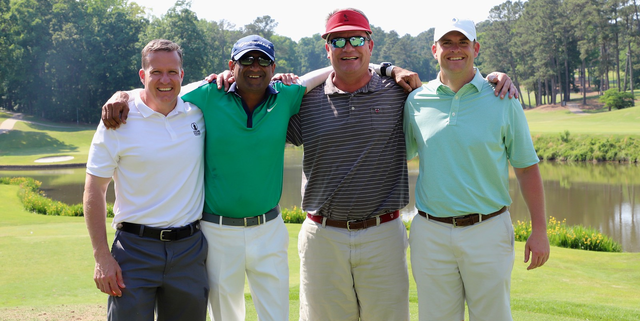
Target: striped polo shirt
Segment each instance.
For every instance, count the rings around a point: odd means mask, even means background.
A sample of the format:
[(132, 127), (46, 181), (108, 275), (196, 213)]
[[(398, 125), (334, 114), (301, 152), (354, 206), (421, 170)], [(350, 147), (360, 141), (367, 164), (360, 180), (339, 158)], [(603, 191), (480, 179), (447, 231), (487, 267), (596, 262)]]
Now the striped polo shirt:
[(401, 209), (409, 203), (408, 179), (405, 144), (403, 130), (403, 108), (407, 95), (403, 90), (392, 78), (380, 76), (370, 70), (373, 76), (367, 85), (352, 93), (342, 91), (333, 84), (331, 75), (324, 83), (306, 94), (302, 101), (299, 114), (292, 117), (288, 133), (288, 140), (297, 145), (304, 145), (303, 170), (307, 179), (302, 206), (306, 212), (338, 220), (359, 220)]

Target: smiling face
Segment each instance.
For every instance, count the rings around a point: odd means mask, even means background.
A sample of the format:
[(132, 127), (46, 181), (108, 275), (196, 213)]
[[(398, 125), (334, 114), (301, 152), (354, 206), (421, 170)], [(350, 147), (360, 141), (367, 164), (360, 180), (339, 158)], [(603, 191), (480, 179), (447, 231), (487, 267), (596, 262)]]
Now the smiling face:
[[(369, 74), (368, 69), (374, 43), (373, 40), (366, 40), (363, 46), (354, 47), (348, 40), (352, 37), (362, 37), (369, 39), (369, 35), (364, 31), (343, 31), (334, 33), (328, 35), (327, 42), (325, 46), (328, 56), (335, 71), (337, 78), (366, 78)], [(331, 41), (337, 38), (346, 38), (346, 45), (342, 48), (335, 48), (331, 45)]]
[[(268, 86), (275, 71), (275, 62), (267, 66), (262, 66), (258, 63), (261, 57), (263, 61), (271, 59), (261, 51), (249, 51), (236, 61), (229, 61), (229, 67), (233, 72), (235, 78), (237, 89), (240, 95), (247, 94), (263, 95)], [(254, 57), (253, 62), (249, 65), (242, 65), (240, 61), (248, 57)]]
[(169, 112), (176, 106), (177, 100), (184, 74), (181, 64), (180, 55), (175, 51), (154, 51), (147, 54), (145, 68), (139, 71), (140, 79), (144, 86), (144, 90), (141, 94), (142, 101), (152, 109), (166, 115)]
[(468, 39), (465, 35), (457, 31), (451, 31), (440, 38), (432, 47), (432, 52), (435, 58), (438, 62), (443, 73), (447, 75), (468, 78), (470, 74), (473, 79), (474, 70), (473, 67), (474, 63), (474, 59), (478, 56), (480, 45), (479, 43)]

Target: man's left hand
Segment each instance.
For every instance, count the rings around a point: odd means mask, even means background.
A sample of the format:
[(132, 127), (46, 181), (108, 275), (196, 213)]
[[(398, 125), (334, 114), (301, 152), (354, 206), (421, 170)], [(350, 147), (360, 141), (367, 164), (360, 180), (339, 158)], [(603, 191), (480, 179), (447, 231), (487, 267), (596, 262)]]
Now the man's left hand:
[(405, 92), (409, 93), (415, 89), (421, 87), (422, 83), (420, 79), (418, 73), (404, 69), (397, 66), (394, 66), (392, 70), (392, 76), (400, 86), (404, 88)]
[(546, 232), (537, 233), (534, 230), (527, 240), (525, 245), (524, 256), (524, 262), (526, 263), (530, 260), (530, 264), (527, 268), (527, 270), (531, 270), (542, 266), (546, 263), (549, 258), (550, 253), (550, 249), (549, 242)]
[(219, 74), (211, 74), (204, 79), (209, 83), (213, 82), (215, 79), (217, 83), (217, 88), (220, 89), (224, 86), (224, 88), (225, 92), (229, 90), (230, 85), (235, 81), (233, 74), (230, 70), (226, 70)]
[(510, 99), (514, 97), (517, 99), (519, 96), (518, 92), (515, 86), (508, 75), (506, 73), (496, 72), (489, 73), (486, 78), (488, 81), (495, 84), (495, 95), (500, 97), (502, 100), (507, 94)]

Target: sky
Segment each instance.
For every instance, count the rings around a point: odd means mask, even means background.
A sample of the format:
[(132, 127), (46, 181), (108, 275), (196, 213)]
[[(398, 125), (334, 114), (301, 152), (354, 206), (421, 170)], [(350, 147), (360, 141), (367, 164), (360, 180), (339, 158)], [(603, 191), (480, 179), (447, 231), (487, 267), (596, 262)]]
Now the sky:
[[(488, 19), (490, 9), (507, 0), (440, 0), (404, 1), (395, 6), (393, 1), (363, 0), (307, 0), (291, 1), (243, 0), (237, 1), (191, 0), (191, 10), (197, 14), (198, 18), (216, 22), (224, 20), (235, 25), (234, 29), (238, 29), (260, 17), (268, 15), (279, 24), (275, 29), (276, 34), (288, 37), (297, 42), (304, 37), (309, 37), (316, 33), (323, 33), (326, 16), (335, 9), (349, 7), (357, 8), (366, 14), (371, 24), (381, 28), (386, 32), (394, 30), (402, 37), (407, 34), (414, 36), (435, 26), (438, 20), (455, 17), (471, 19), (477, 23)], [(165, 14), (169, 8), (174, 5), (175, 0), (129, 0), (149, 9), (146, 11), (158, 17)]]

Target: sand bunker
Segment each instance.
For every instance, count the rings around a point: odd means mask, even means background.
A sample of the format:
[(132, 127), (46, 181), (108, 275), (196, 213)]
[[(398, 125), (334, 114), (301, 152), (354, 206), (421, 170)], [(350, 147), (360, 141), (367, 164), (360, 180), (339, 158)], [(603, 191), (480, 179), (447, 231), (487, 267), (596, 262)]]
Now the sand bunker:
[(48, 163), (59, 162), (68, 161), (74, 159), (74, 157), (72, 156), (57, 156), (53, 157), (46, 157), (35, 160), (36, 163)]

